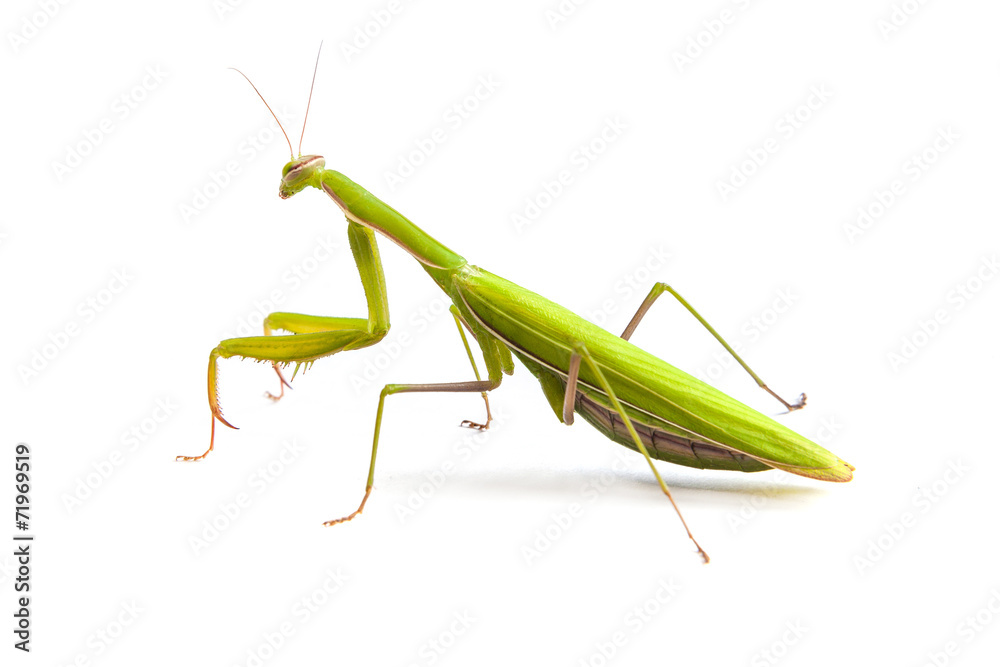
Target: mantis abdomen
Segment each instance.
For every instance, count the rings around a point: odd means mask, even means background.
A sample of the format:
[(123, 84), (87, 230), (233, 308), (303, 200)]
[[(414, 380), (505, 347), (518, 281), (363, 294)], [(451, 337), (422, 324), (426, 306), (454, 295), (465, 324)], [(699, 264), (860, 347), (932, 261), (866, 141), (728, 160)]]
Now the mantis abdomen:
[[(651, 457), (672, 463), (695, 468), (754, 472), (771, 469), (771, 467), (745, 454), (721, 446), (678, 434), (652, 424), (648, 424), (630, 412), (629, 416), (636, 431), (642, 440)], [(613, 410), (595, 401), (579, 390), (576, 395), (575, 411), (608, 438), (633, 450), (637, 448), (621, 417)]]

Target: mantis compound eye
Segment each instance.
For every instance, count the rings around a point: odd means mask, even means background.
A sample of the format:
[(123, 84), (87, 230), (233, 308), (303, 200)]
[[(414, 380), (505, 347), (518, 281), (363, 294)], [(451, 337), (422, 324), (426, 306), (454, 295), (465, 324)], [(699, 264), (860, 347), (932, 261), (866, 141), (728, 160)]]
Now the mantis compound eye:
[(279, 197), (285, 199), (295, 194), (307, 186), (311, 178), (317, 171), (322, 171), (325, 166), (325, 160), (322, 156), (310, 155), (300, 157), (286, 164), (282, 171), (282, 179), (279, 188)]
[(291, 184), (305, 177), (307, 177), (317, 170), (322, 170), (325, 166), (325, 160), (322, 156), (314, 155), (302, 156), (286, 164), (282, 171), (282, 182), (285, 184)]

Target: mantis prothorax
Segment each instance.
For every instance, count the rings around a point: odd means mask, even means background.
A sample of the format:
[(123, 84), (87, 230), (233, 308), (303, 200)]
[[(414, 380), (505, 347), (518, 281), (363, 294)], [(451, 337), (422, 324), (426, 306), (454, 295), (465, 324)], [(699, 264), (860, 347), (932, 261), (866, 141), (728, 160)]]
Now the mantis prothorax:
[[(434, 384), (386, 384), (379, 397), (370, 465), (364, 496), (356, 511), (324, 525), (346, 522), (362, 512), (373, 487), (377, 449), (386, 397), (409, 392), (481, 392), (488, 412), (484, 424), (465, 421), (462, 425), (486, 430), (490, 423), (488, 393), (500, 386), (503, 374), (512, 374), (514, 356), (538, 379), (544, 395), (559, 421), (571, 425), (576, 412), (610, 439), (641, 453), (705, 562), (710, 559), (692, 535), (653, 459), (699, 468), (753, 472), (775, 468), (813, 479), (838, 482), (851, 481), (853, 467), (817, 444), (629, 342), (629, 338), (658, 297), (669, 292), (731, 353), (755, 381), (791, 411), (804, 406), (804, 394), (793, 404), (773, 393), (713, 328), (671, 286), (656, 283), (620, 337), (614, 335), (557, 304), (466, 261), (381, 200), (337, 171), (326, 169), (323, 156), (300, 154), (283, 167), (279, 195), (284, 200), (310, 186), (325, 193), (346, 217), (350, 246), (361, 277), (368, 308), (367, 318), (328, 317), (276, 312), (265, 318), (263, 336), (223, 340), (210, 354), (208, 373), (209, 404), (212, 416), (212, 438), (208, 451), (197, 457), (178, 457), (179, 461), (203, 459), (214, 447), (216, 419), (234, 429), (222, 416), (216, 389), (216, 367), (219, 358), (241, 357), (270, 362), (280, 378), (281, 398), (288, 383), (279, 369), (292, 364), (297, 368), (342, 351), (360, 349), (378, 343), (390, 329), (385, 281), (375, 236), (382, 235), (408, 252), (454, 303), (451, 308), (476, 379)], [(464, 330), (471, 332), (483, 355), (488, 379), (482, 380)], [(272, 336), (276, 330), (291, 332), (291, 336)]]

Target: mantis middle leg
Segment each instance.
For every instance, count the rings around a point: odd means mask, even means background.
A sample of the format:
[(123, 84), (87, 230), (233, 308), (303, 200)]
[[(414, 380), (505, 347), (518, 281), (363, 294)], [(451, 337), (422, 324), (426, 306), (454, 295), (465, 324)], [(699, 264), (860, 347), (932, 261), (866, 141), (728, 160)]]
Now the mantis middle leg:
[[(349, 521), (362, 512), (373, 488), (375, 465), (386, 396), (400, 393), (429, 392), (480, 392), (485, 398), (487, 393), (500, 385), (502, 378), (502, 355), (498, 347), (499, 343), (489, 336), (481, 333), (477, 338), (483, 353), (489, 379), (481, 380), (463, 331), (462, 337), (477, 377), (477, 381), (425, 384), (386, 384), (381, 393), (377, 411), (370, 464), (364, 496), (358, 508), (350, 514), (341, 518), (324, 522), (327, 527)], [(461, 325), (458, 314), (453, 310), (461, 332)]]

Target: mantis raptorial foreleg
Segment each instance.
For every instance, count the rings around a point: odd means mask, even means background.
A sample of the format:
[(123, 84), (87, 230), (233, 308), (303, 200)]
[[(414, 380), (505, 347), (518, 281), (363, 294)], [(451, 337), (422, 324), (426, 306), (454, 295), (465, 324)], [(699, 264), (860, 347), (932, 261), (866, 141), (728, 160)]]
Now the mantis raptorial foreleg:
[[(212, 414), (212, 433), (209, 448), (199, 456), (178, 456), (177, 460), (189, 461), (200, 460), (214, 449), (215, 419), (232, 428), (236, 428), (223, 417), (217, 394), (217, 359), (236, 356), (271, 362), (283, 385), (288, 385), (278, 367), (295, 363), (296, 368), (341, 351), (359, 349), (375, 344), (385, 336), (389, 328), (389, 315), (384, 276), (374, 232), (359, 224), (349, 221), (348, 232), (350, 246), (357, 266), (368, 304), (368, 319), (312, 316), (292, 313), (274, 313), (265, 320), (265, 336), (236, 338), (224, 340), (210, 353), (208, 372), (209, 403)], [(269, 335), (274, 328), (293, 332), (293, 336), (275, 336)]]
[[(377, 412), (370, 465), (364, 496), (357, 510), (342, 518), (325, 522), (327, 526), (349, 521), (362, 512), (373, 487), (375, 465), (386, 396), (399, 393), (434, 392), (448, 393), (467, 392), (479, 392), (484, 395), (501, 384), (501, 356), (493, 339), (483, 335), (477, 338), (482, 349), (490, 380), (481, 380), (465, 336), (463, 331), (462, 336), (477, 376), (477, 381), (425, 384), (387, 384), (381, 391)], [(458, 322), (460, 316), (453, 311)]]
[(800, 395), (796, 403), (792, 404), (786, 401), (767, 386), (762, 380), (743, 360), (736, 352), (722, 337), (682, 296), (666, 283), (657, 282), (644, 300), (621, 336), (625, 340), (629, 340), (646, 313), (657, 299), (666, 291), (677, 299), (724, 347), (749, 374), (757, 384), (784, 405), (789, 412), (805, 407), (807, 397), (804, 393)]
[[(389, 315), (384, 276), (374, 232), (348, 219), (348, 238), (366, 297), (369, 312), (368, 319), (325, 317), (282, 312), (271, 313), (265, 320), (263, 326), (265, 336), (270, 336), (274, 330), (281, 330), (296, 334), (314, 333), (335, 330), (355, 330), (374, 334), (380, 332), (384, 336), (389, 327)], [(266, 396), (276, 401), (284, 396), (284, 387), (291, 387), (282, 374), (278, 363), (274, 363), (273, 367), (280, 380), (280, 393), (276, 396), (267, 391)], [(381, 335), (379, 338), (350, 349), (365, 347), (381, 340)]]
[[(371, 320), (360, 318), (347, 318), (316, 316), (282, 312), (277, 312), (269, 314), (264, 323), (264, 336), (271, 336), (273, 331), (280, 330), (296, 334), (326, 333), (335, 331), (352, 332), (363, 337), (369, 332)], [(266, 396), (275, 401), (280, 400), (284, 394), (284, 387), (292, 387), (284, 378), (278, 362), (271, 362), (280, 380), (280, 392), (277, 396), (267, 391)]]
[[(656, 468), (642, 440), (636, 431), (629, 417), (616, 396), (614, 391), (598, 365), (594, 360), (584, 343), (577, 341), (574, 345), (575, 351), (571, 357), (570, 365), (571, 373), (574, 368), (578, 369), (581, 357), (593, 373), (601, 388), (608, 397), (614, 409), (621, 418), (638, 450), (645, 458), (653, 473), (661, 489), (668, 498), (678, 515), (689, 537), (697, 548), (705, 563), (709, 562), (709, 557), (695, 539), (675, 502), (669, 489)], [(576, 379), (574, 376), (572, 394), (575, 398)], [(567, 382), (567, 403), (569, 395), (570, 385)]]

